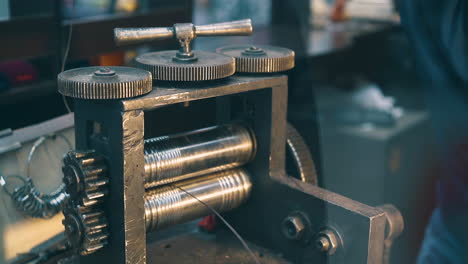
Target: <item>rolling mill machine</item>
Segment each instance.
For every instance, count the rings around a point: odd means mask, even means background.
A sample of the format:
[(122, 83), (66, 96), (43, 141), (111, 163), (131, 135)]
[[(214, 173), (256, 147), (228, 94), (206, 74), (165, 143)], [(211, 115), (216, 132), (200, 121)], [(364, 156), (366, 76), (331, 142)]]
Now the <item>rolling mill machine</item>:
[[(150, 40), (177, 38), (181, 49), (146, 53), (135, 58), (135, 67), (91, 67), (68, 70), (58, 76), (59, 92), (66, 96), (74, 98), (76, 149), (65, 156), (63, 170), (66, 189), (70, 197), (63, 211), (65, 216), (63, 223), (69, 242), (83, 263), (159, 263), (157, 258), (147, 255), (147, 233), (155, 232), (211, 214), (213, 209), (221, 213), (239, 234), (251, 243), (281, 254), (285, 259), (294, 263), (382, 263), (387, 258), (391, 243), (402, 229), (402, 220), (397, 209), (387, 205), (377, 209), (317, 187), (312, 158), (300, 136), (287, 122), (287, 77), (281, 73), (294, 67), (294, 51), (278, 47), (243, 45), (223, 47), (214, 52), (195, 51), (191, 50), (191, 42), (195, 37), (208, 36), (248, 35), (253, 32), (250, 19), (210, 25), (177, 24), (167, 28), (118, 28), (114, 31), (117, 44), (122, 45)], [(288, 175), (285, 164), (287, 156), (291, 156), (295, 169)]]

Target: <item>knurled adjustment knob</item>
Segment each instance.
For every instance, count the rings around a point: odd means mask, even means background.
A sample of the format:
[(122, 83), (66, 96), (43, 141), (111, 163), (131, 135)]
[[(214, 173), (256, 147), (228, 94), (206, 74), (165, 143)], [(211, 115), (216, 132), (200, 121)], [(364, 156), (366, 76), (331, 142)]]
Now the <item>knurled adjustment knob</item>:
[(180, 46), (179, 50), (171, 50), (147, 53), (136, 57), (135, 62), (136, 66), (143, 69), (151, 72), (154, 80), (169, 81), (203, 81), (221, 79), (235, 74), (235, 62), (234, 58), (213, 52), (197, 51), (191, 51), (191, 41), (197, 37), (202, 36), (236, 36), (250, 35), (252, 32), (252, 27), (250, 19), (236, 21), (206, 25), (194, 25), (190, 23), (186, 23), (176, 24), (172, 27), (132, 28), (116, 28), (114, 31), (115, 40), (118, 45), (165, 39), (175, 37), (179, 42)]
[(238, 45), (234, 45), (232, 46), (228, 46), (217, 49), (218, 53), (235, 58), (236, 62), (236, 71), (243, 73), (272, 73), (286, 71), (294, 68), (295, 62), (295, 56), (294, 51), (286, 48), (271, 46)]
[(62, 95), (80, 99), (122, 99), (135, 97), (149, 93), (152, 89), (152, 78), (150, 72), (140, 69), (128, 67), (113, 66), (109, 67), (99, 67), (87, 67), (68, 70), (63, 72), (58, 75), (58, 90)]

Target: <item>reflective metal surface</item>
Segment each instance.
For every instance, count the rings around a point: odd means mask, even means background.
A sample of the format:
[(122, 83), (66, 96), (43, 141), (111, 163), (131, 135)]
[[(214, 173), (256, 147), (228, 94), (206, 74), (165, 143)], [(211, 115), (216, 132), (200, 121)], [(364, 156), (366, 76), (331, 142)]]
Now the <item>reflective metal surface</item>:
[(149, 93), (152, 89), (152, 78), (151, 73), (143, 70), (134, 68), (117, 66), (103, 67), (86, 67), (73, 69), (65, 71), (59, 74), (57, 78), (58, 86), (58, 90), (62, 95), (82, 99), (121, 99), (135, 97)]
[(292, 156), (297, 169), (298, 175), (303, 182), (309, 183), (317, 185), (318, 183), (317, 175), (313, 158), (307, 145), (302, 137), (296, 129), (292, 125), (288, 123), (287, 128), (286, 146), (288, 151)]
[(250, 178), (246, 171), (242, 169), (235, 169), (205, 176), (176, 183), (172, 186), (163, 187), (147, 192), (145, 198), (145, 213), (146, 231), (150, 232), (198, 218), (211, 213), (211, 211), (203, 204), (200, 201), (210, 206), (219, 212), (224, 212), (236, 208), (248, 199), (251, 191), (252, 185)]
[(236, 61), (236, 72), (249, 73), (272, 73), (285, 71), (294, 68), (295, 62), (295, 55), (294, 51), (286, 48), (272, 46), (244, 45), (231, 45), (223, 47), (217, 49), (216, 52), (227, 56), (234, 57)]
[(114, 34), (116, 45), (123, 45), (154, 40), (160, 40), (175, 37), (180, 40), (189, 40), (189, 42), (193, 39), (199, 36), (243, 36), (252, 34), (253, 30), (250, 18), (249, 19), (241, 20), (221, 23), (204, 25), (195, 25), (188, 23), (176, 24), (172, 27), (160, 27), (138, 28), (114, 28)]
[(235, 35), (239, 36), (250, 35), (252, 31), (251, 19), (242, 20), (208, 25), (196, 26), (190, 23), (180, 23), (168, 28), (116, 28), (114, 31), (115, 42), (119, 45), (154, 40), (165, 39), (175, 37), (178, 41), (180, 45), (178, 51), (174, 50), (154, 52), (140, 55), (135, 60), (136, 66), (151, 72), (155, 80), (172, 81), (200, 81), (220, 79), (233, 75), (235, 71), (235, 62), (234, 58), (211, 52), (205, 52), (199, 51), (193, 52), (191, 48), (191, 42), (198, 36), (230, 36)]
[(182, 180), (197, 176), (229, 169), (243, 165), (253, 159), (255, 152), (255, 140), (253, 135), (247, 128), (237, 124), (229, 124), (220, 126), (212, 127), (175, 135), (166, 136), (145, 140), (145, 187), (148, 188)]

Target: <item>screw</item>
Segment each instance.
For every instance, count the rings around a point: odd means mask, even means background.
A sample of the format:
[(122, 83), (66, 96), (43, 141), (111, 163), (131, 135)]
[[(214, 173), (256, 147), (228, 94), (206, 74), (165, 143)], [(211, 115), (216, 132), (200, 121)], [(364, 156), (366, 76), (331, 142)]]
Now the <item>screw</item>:
[(288, 239), (293, 240), (300, 240), (303, 236), (306, 230), (305, 224), (304, 223), (302, 219), (298, 216), (289, 216), (283, 221), (282, 226), (283, 233)]

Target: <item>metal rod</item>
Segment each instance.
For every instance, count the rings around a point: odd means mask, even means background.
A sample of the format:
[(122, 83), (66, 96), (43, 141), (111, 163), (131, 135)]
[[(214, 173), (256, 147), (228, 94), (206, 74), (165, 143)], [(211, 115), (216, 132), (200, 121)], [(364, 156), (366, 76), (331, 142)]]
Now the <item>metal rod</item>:
[(220, 172), (201, 177), (179, 182), (172, 185), (158, 188), (146, 192), (145, 199), (145, 213), (146, 233), (186, 222), (212, 213), (204, 204), (200, 203), (197, 199), (210, 206), (218, 212), (225, 212), (236, 208), (248, 199), (251, 191), (252, 185), (250, 178), (245, 170), (239, 168), (237, 169)]
[(237, 124), (229, 124), (227, 125), (217, 126), (175, 135), (159, 137), (147, 140), (145, 140), (145, 188), (150, 188), (206, 174), (225, 170), (241, 166), (253, 159), (256, 149), (254, 136), (248, 128)]

